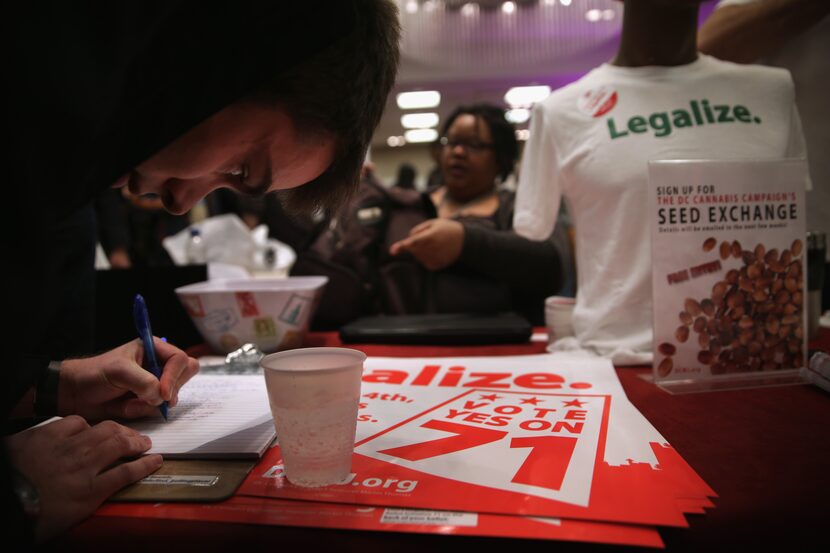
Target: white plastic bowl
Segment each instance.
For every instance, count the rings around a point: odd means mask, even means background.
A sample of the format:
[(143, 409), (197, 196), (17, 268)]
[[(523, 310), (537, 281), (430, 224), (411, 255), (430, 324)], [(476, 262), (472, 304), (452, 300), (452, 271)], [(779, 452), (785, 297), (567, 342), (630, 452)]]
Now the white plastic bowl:
[(228, 353), (247, 343), (253, 343), (263, 352), (272, 352), (299, 347), (302, 343), (320, 299), (322, 290), (328, 279), (322, 275), (273, 279), (219, 280), (197, 283), (177, 288), (176, 294), (204, 339), (217, 352)]

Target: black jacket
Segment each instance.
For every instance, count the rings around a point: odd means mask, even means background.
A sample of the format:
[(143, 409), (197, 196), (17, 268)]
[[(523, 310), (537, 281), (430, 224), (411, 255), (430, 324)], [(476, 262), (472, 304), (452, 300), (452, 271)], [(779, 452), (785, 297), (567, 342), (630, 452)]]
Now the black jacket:
[(429, 271), (409, 255), (391, 256), (388, 252), (392, 244), (406, 237), (416, 224), (438, 216), (429, 194), (395, 187), (387, 188), (371, 179), (364, 179), (355, 197), (334, 214), (323, 231), (306, 251), (300, 251), (292, 271), (294, 275), (325, 274), (329, 279), (312, 325), (319, 330), (337, 328), (360, 316), (384, 314), (459, 313), (491, 313), (517, 311), (537, 326), (544, 324), (544, 298), (559, 292), (572, 266), (570, 249), (563, 224), (558, 225), (547, 241), (533, 241), (518, 235), (512, 230), (515, 194), (508, 190), (499, 190), (499, 208), (489, 217), (458, 217), (465, 229), (464, 245), (459, 260), (441, 271)]
[[(219, 3), (181, 0), (164, 1), (15, 3), (4, 10), (2, 32), (7, 60), (4, 125), (13, 143), (5, 158), (4, 254), (10, 283), (4, 287), (2, 307), (12, 334), (5, 337), (5, 380), (0, 407), (5, 418), (27, 389), (38, 379), (49, 359), (41, 347), (55, 303), (63, 300), (58, 283), (71, 276), (50, 268), (49, 260), (54, 257), (56, 228), (126, 172), (206, 118), (337, 40), (351, 29), (353, 18), (350, 3), (337, 1), (263, 2), (240, 0)], [(9, 489), (4, 469), (1, 493), (5, 513), (11, 510), (18, 515), (2, 517), (5, 522), (20, 520), (18, 507)], [(23, 526), (12, 523), (5, 534), (13, 543)]]

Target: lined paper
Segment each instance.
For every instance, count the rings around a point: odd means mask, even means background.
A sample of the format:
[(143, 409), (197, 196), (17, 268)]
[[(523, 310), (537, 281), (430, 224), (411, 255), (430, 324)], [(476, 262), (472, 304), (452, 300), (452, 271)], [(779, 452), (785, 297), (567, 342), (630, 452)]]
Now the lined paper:
[(124, 424), (151, 438), (154, 446), (147, 452), (160, 454), (167, 458), (208, 459), (259, 458), (275, 438), (275, 432), (263, 375), (217, 375), (199, 374), (189, 381), (179, 392), (179, 404), (169, 409), (169, 420), (165, 422), (160, 415), (154, 419), (128, 422)]

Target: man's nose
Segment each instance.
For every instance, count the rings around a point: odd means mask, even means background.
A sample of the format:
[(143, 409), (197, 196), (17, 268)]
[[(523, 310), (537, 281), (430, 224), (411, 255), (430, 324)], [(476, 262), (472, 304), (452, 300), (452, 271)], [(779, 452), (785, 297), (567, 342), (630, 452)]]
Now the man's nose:
[(189, 212), (196, 204), (200, 200), (206, 196), (214, 187), (196, 182), (189, 182), (173, 187), (164, 189), (162, 195), (162, 200), (166, 210), (175, 215), (183, 215)]

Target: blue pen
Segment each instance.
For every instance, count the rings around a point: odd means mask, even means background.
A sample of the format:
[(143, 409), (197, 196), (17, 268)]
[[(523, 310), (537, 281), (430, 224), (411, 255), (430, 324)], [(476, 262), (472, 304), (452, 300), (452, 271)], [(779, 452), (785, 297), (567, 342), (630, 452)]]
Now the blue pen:
[[(138, 294), (135, 296), (133, 313), (135, 325), (144, 348), (145, 366), (144, 368), (150, 372), (157, 378), (161, 379), (161, 370), (158, 365), (148, 311), (142, 295)], [(165, 400), (158, 408), (166, 421), (168, 418), (168, 404)]]

